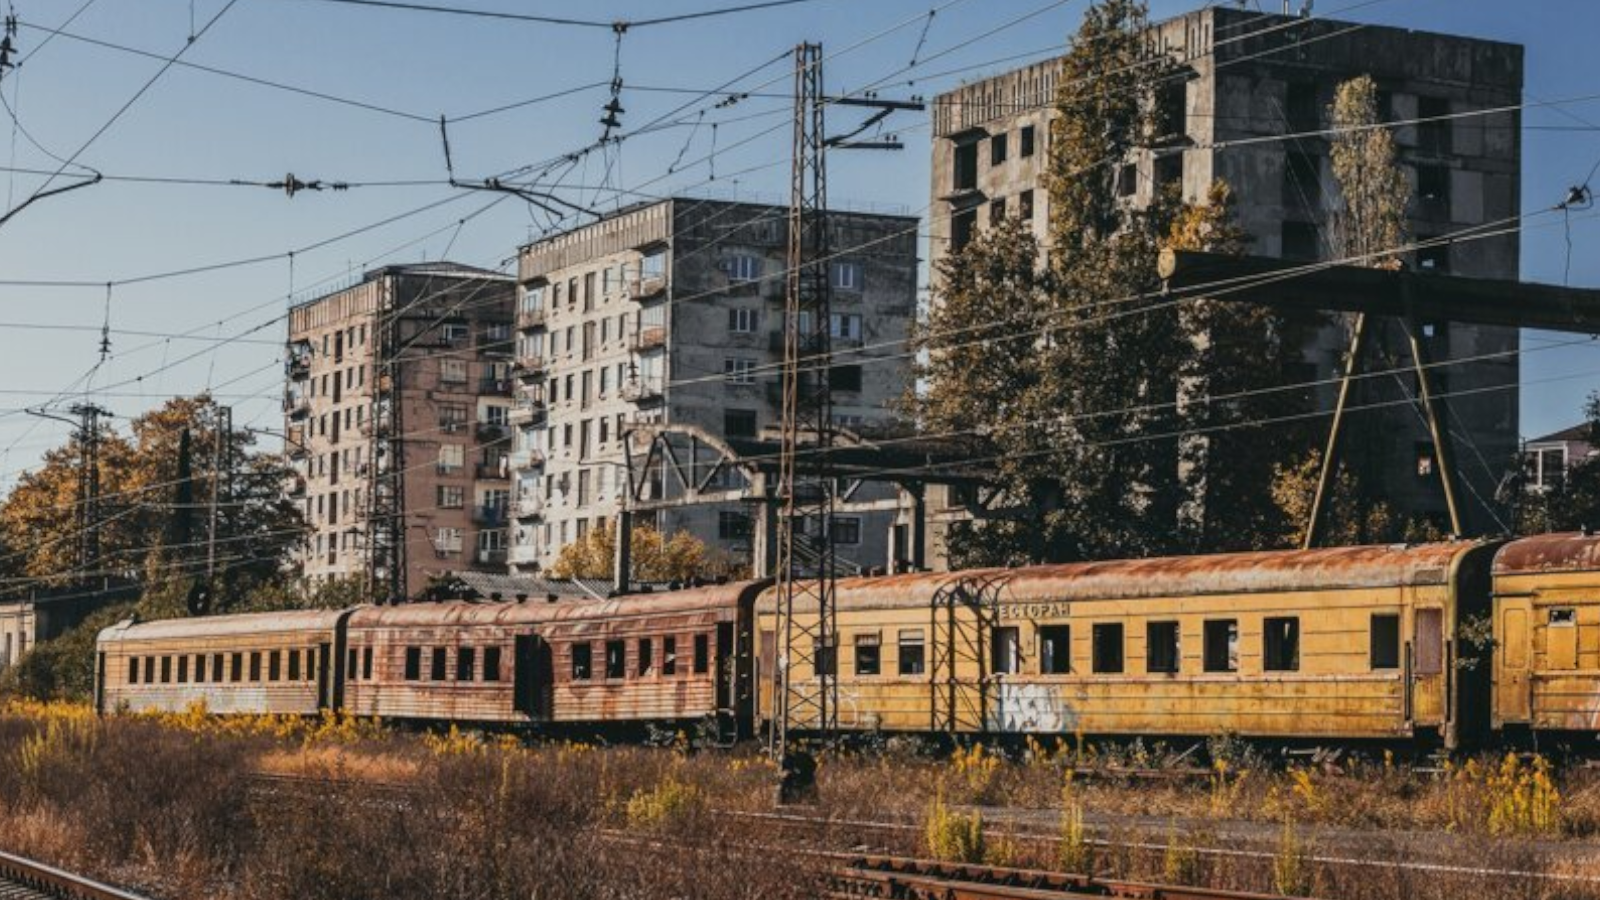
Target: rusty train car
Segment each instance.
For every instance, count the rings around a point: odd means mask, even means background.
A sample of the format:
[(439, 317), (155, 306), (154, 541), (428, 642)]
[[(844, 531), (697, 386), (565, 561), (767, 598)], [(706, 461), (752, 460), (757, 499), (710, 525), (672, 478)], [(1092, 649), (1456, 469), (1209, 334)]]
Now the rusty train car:
[(213, 711), (315, 714), (328, 709), (395, 720), (514, 728), (631, 731), (712, 721), (730, 738), (758, 733), (774, 709), (770, 675), (781, 664), (801, 690), (835, 682), (838, 725), (845, 730), (974, 735), (1242, 736), (1272, 740), (1385, 741), (1457, 748), (1508, 733), (1600, 734), (1600, 538), (1574, 534), (1496, 541), (1228, 554), (850, 579), (839, 583), (833, 635), (789, 659), (778, 651), (775, 592), (768, 583), (729, 584), (665, 593), (540, 603), (445, 603), (119, 624), (99, 636), (96, 703), (100, 710), (180, 709), (200, 699)]

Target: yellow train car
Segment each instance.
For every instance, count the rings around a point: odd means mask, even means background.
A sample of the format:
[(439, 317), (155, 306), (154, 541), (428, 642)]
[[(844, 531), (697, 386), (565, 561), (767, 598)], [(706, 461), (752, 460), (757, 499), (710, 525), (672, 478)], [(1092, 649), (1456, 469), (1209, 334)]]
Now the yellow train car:
[[(816, 688), (819, 667), (837, 680), (837, 720), (844, 729), (982, 734), (1196, 736), (1229, 733), (1258, 738), (1311, 739), (1438, 740), (1450, 747), (1479, 738), (1488, 728), (1489, 662), (1462, 658), (1479, 650), (1458, 643), (1459, 625), (1488, 615), (1493, 542), (1458, 542), (1415, 546), (1361, 547), (1103, 562), (849, 580), (837, 586), (835, 634), (812, 649), (813, 667), (797, 659), (790, 676), (803, 693)], [(759, 715), (771, 717), (770, 673), (778, 663), (774, 590), (757, 601)]]
[(1600, 537), (1570, 532), (1525, 538), (1508, 543), (1497, 555), (1493, 566), (1495, 663), (1493, 685), (1493, 728), (1503, 731), (1562, 732), (1600, 732)]
[(95, 702), (98, 712), (183, 711), (196, 702), (203, 702), (211, 713), (261, 713), (308, 715), (339, 706), (340, 673), (335, 671), (342, 623), (350, 611), (293, 611), (165, 620), (141, 623), (128, 620), (103, 630), (97, 638)]

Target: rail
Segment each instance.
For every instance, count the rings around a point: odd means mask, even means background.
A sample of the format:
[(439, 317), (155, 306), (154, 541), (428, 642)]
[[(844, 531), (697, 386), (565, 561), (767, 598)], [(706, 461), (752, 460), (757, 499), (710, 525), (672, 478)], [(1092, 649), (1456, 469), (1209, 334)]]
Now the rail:
[(0, 896), (25, 898), (29, 895), (6, 890), (4, 885), (14, 885), (22, 891), (30, 891), (40, 897), (68, 900), (148, 900), (143, 897), (42, 863), (0, 851)]

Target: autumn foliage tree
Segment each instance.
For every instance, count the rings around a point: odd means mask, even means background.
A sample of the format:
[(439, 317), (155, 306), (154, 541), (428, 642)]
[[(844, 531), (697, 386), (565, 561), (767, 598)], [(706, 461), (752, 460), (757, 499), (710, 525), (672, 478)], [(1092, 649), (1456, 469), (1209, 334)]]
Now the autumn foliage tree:
[[(630, 547), (634, 581), (667, 582), (742, 576), (744, 572), (729, 558), (686, 531), (678, 531), (668, 536), (654, 529), (641, 527), (633, 529)], [(578, 540), (563, 546), (551, 570), (553, 576), (559, 578), (607, 579), (613, 578), (616, 552), (616, 531), (608, 522)]]

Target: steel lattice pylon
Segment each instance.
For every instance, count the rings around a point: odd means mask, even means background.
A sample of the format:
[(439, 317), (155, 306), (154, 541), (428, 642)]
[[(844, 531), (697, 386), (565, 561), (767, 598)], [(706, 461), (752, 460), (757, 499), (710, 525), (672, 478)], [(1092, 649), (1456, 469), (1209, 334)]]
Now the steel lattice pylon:
[[(792, 731), (804, 731), (825, 738), (837, 728), (837, 690), (834, 618), (835, 564), (832, 530), (835, 484), (830, 475), (832, 409), (828, 373), (830, 330), (829, 234), (827, 220), (822, 45), (805, 43), (795, 49), (793, 154), (782, 382), (782, 438), (777, 496), (782, 505), (777, 539), (777, 663), (773, 668), (771, 751), (780, 759), (787, 759)], [(804, 473), (797, 464), (797, 455), (805, 456)]]

